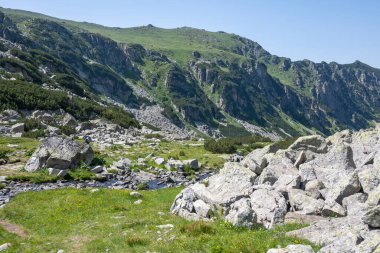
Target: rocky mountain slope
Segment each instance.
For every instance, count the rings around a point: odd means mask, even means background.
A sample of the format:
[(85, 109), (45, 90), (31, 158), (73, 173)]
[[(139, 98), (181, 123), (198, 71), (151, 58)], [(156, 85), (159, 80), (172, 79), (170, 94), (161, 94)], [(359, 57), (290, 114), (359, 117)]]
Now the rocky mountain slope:
[[(218, 174), (184, 189), (176, 198), (171, 208), (171, 212), (191, 220), (212, 220), (219, 216), (237, 226), (253, 228), (259, 226), (271, 228), (280, 223), (291, 222), (311, 224), (310, 226), (296, 231), (289, 232), (288, 235), (300, 237), (322, 246), (320, 253), (335, 252), (348, 252), (357, 253), (380, 251), (380, 175), (379, 144), (380, 125), (375, 128), (353, 132), (346, 130), (335, 134), (327, 138), (317, 135), (301, 137), (285, 150), (279, 150), (273, 145), (253, 151), (239, 163), (226, 163), (223, 169)], [(284, 249), (270, 252), (313, 252), (313, 251)]]
[[(2, 8), (0, 32), (2, 57), (0, 63), (3, 79), (15, 79), (33, 83), (51, 89), (68, 91), (80, 97), (87, 97), (102, 103), (120, 106), (134, 114), (138, 120), (162, 129), (168, 129), (181, 133), (185, 130), (217, 136), (247, 135), (251, 132), (277, 138), (312, 133), (328, 134), (344, 128), (359, 129), (373, 124), (378, 119), (380, 96), (380, 71), (359, 62), (346, 65), (335, 63), (315, 63), (307, 60), (294, 62), (289, 59), (272, 55), (255, 42), (239, 36), (222, 32), (215, 33), (191, 28), (161, 29), (151, 25), (133, 28), (111, 28), (98, 25), (57, 19), (39, 14)], [(9, 103), (1, 109), (8, 109), (15, 106)]]

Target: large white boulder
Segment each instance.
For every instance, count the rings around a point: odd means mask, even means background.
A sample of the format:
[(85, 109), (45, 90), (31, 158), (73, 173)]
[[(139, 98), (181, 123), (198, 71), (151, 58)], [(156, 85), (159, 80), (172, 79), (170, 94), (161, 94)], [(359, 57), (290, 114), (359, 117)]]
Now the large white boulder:
[(51, 137), (44, 140), (40, 146), (33, 154), (28, 161), (25, 166), (25, 170), (31, 172), (36, 171), (43, 168), (52, 168), (62, 170), (70, 169), (75, 168), (80, 165), (81, 161), (87, 164), (90, 164), (93, 158), (93, 151), (91, 147), (87, 144), (83, 143), (79, 143), (70, 139), (61, 137)]

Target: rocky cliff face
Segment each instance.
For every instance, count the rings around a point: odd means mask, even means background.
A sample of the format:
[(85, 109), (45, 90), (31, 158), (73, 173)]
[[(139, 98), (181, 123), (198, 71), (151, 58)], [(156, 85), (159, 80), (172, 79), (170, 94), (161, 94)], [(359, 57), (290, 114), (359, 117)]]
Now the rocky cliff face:
[[(41, 84), (47, 80), (44, 75), (51, 77), (58, 74), (70, 75), (76, 84), (70, 84), (71, 91), (80, 89), (71, 87), (78, 85), (93, 97), (105, 96), (130, 108), (142, 110), (144, 106), (154, 104), (161, 107), (164, 115), (176, 125), (182, 128), (208, 128), (207, 133), (220, 132), (225, 135), (245, 134), (253, 129), (243, 127), (249, 125), (255, 125), (262, 131), (272, 132), (282, 137), (293, 136), (310, 133), (328, 134), (343, 128), (357, 129), (369, 126), (378, 119), (380, 107), (380, 71), (359, 62), (347, 65), (342, 65), (335, 63), (314, 63), (308, 60), (293, 62), (289, 59), (275, 56), (266, 51), (257, 43), (241, 37), (224, 33), (214, 33), (188, 28), (174, 29), (170, 35), (179, 40), (185, 38), (182, 44), (174, 43), (172, 48), (154, 49), (135, 43), (118, 43), (110, 38), (94, 33), (83, 28), (80, 23), (70, 23), (25, 17), (12, 18), (2, 13), (0, 17), (3, 58), (8, 58), (1, 65), (4, 70), (13, 73), (22, 73), (23, 79)], [(10, 55), (9, 51), (16, 47), (26, 54), (35, 55), (38, 49), (40, 61), (27, 61), (21, 53)], [(146, 31), (151, 30), (153, 35), (167, 32), (154, 27), (133, 29), (133, 34), (147, 36)], [(152, 36), (150, 41), (159, 43), (165, 36)], [(136, 90), (143, 90), (150, 96), (149, 103), (145, 95), (137, 94)], [(190, 43), (198, 42), (191, 52), (186, 42), (190, 39)], [(112, 37), (113, 28), (107, 28), (110, 34), (103, 34)], [(23, 61), (19, 65), (13, 61)], [(145, 37), (144, 43), (150, 40)], [(83, 92), (77, 93), (83, 97)]]

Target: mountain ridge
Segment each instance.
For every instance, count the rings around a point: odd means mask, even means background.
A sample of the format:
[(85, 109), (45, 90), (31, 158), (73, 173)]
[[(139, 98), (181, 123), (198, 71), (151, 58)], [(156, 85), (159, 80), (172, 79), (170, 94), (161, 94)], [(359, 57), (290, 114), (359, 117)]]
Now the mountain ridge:
[[(135, 97), (134, 101), (140, 100), (134, 94), (137, 88), (147, 92), (154, 102), (162, 108), (162, 113), (178, 126), (216, 136), (242, 134), (258, 130), (284, 137), (313, 133), (327, 134), (345, 128), (357, 129), (369, 126), (379, 118), (380, 92), (380, 70), (358, 61), (350, 64), (326, 63), (315, 63), (309, 60), (292, 61), (288, 58), (272, 55), (255, 42), (237, 35), (220, 32), (209, 32), (201, 29), (187, 28), (164, 29), (148, 26), (133, 28), (108, 28), (100, 25), (62, 20), (33, 13), (6, 9), (2, 9), (18, 29), (18, 35), (38, 42), (36, 46), (67, 63), (75, 74), (84, 79), (85, 86), (95, 89), (98, 95), (106, 95), (125, 105), (144, 109), (144, 103), (131, 101), (124, 93)], [(126, 91), (115, 92), (111, 87), (129, 87)], [(115, 86), (114, 82), (126, 84)], [(84, 65), (87, 73), (83, 76)], [(102, 77), (107, 72), (107, 80)], [(66, 49), (64, 44), (70, 44)]]

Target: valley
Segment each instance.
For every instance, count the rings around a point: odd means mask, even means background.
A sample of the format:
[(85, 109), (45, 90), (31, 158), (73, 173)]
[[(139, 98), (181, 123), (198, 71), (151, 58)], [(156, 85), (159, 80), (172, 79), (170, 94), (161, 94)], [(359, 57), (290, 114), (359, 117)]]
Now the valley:
[(296, 253), (374, 253), (380, 250), (380, 70), (358, 61), (348, 64), (333, 62), (294, 61), (289, 58), (273, 55), (256, 42), (238, 35), (220, 31), (214, 32), (188, 27), (167, 29), (149, 25), (129, 28), (109, 27), (97, 24), (60, 19), (37, 13), (0, 7), (0, 251), (10, 252), (237, 252)]

